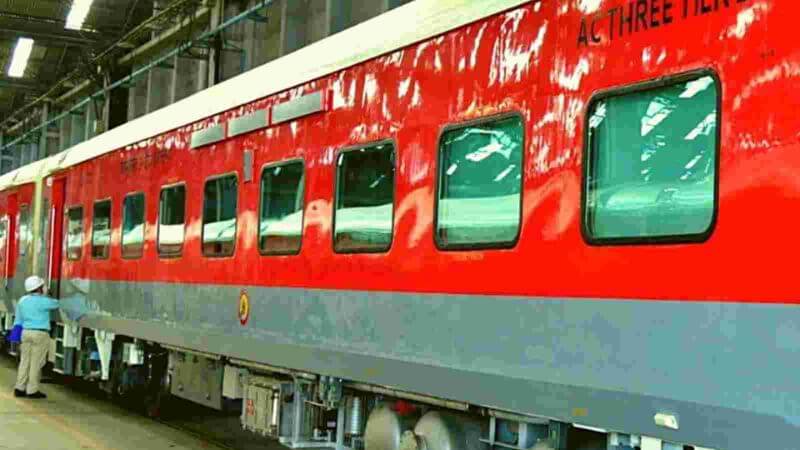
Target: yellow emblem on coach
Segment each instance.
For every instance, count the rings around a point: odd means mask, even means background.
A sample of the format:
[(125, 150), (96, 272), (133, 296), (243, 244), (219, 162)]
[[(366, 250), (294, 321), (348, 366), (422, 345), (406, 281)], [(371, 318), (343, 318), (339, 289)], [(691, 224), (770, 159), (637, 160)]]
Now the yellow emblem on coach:
[(250, 311), (250, 306), (249, 297), (246, 290), (241, 290), (239, 298), (238, 309), (238, 315), (241, 325), (246, 325), (249, 319)]

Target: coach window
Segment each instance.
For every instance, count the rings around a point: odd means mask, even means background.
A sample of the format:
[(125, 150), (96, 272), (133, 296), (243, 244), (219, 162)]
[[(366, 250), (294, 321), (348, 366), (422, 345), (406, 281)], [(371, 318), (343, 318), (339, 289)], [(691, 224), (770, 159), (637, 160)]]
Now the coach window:
[(93, 208), (92, 231), (92, 257), (96, 259), (104, 259), (108, 258), (111, 238), (111, 200), (102, 200), (95, 203)]
[[(41, 221), (38, 240), (41, 242), (45, 243), (50, 241), (50, 231), (51, 209), (50, 200), (46, 197), (41, 197), (41, 206), (40, 213)], [(38, 249), (37, 253), (38, 267), (42, 268), (47, 267), (47, 258), (48, 260), (47, 252), (43, 250), (48, 247), (43, 243), (43, 249)]]
[(236, 175), (227, 175), (206, 181), (204, 192), (202, 239), (203, 254), (212, 257), (228, 256), (234, 254), (236, 231), (237, 197), (237, 190), (238, 184)]
[(7, 241), (7, 219), (4, 217), (0, 219), (0, 261), (5, 260)]
[(31, 216), (29, 206), (26, 204), (20, 206), (19, 215), (19, 229), (18, 233), (19, 237), (19, 256), (26, 256), (28, 253), (29, 247), (31, 243), (31, 235), (32, 233), (30, 221)]
[(72, 260), (78, 260), (82, 257), (83, 235), (83, 207), (72, 207), (67, 212), (67, 259)]
[(339, 155), (337, 173), (336, 200), (334, 222), (334, 247), (336, 252), (346, 253), (351, 252), (383, 252), (389, 249), (392, 241), (394, 194), (394, 146), (389, 142), (364, 148), (346, 151)]
[(519, 235), (521, 212), (522, 171), (524, 132), (521, 116), (514, 115), (499, 117), (446, 129), (441, 137), (439, 146), (440, 152), (436, 223), (436, 242), (441, 249), (507, 248), (514, 245)]
[(717, 151), (719, 127), (718, 106), (718, 86), (714, 77), (704, 74), (627, 90), (623, 93), (613, 93), (593, 102), (589, 109), (585, 184), (584, 233), (591, 243), (616, 243), (696, 241), (706, 239), (712, 228), (715, 214)]
[(301, 248), (303, 220), (304, 192), (304, 167), (302, 161), (295, 161), (267, 167), (263, 171), (261, 181), (261, 194), (259, 240), (259, 249), (263, 254), (275, 255), (298, 254)]
[(123, 202), (123, 218), (122, 241), (122, 258), (137, 258), (141, 257), (143, 252), (144, 238), (145, 197), (143, 193), (136, 193), (127, 195)]
[(158, 241), (157, 246), (159, 254), (163, 257), (176, 257), (181, 255), (184, 240), (185, 228), (185, 208), (186, 190), (183, 184), (165, 187), (161, 190), (159, 204)]

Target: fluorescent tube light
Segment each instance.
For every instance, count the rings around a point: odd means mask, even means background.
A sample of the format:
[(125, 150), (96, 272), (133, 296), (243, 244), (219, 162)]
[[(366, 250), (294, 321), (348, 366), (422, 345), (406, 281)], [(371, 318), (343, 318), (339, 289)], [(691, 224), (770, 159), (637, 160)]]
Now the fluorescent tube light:
[(71, 9), (67, 17), (65, 28), (73, 30), (81, 30), (91, 7), (93, 0), (73, 0)]
[(17, 43), (14, 50), (11, 63), (8, 70), (8, 76), (18, 78), (23, 77), (30, 56), (34, 45), (34, 40), (29, 38), (22, 37), (18, 39)]

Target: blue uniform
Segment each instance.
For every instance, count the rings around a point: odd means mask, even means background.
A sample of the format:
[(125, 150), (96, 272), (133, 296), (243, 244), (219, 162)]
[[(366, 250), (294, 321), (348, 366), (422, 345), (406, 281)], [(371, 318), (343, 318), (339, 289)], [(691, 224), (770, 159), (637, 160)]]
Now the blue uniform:
[(24, 330), (38, 330), (49, 331), (51, 322), (50, 315), (50, 311), (58, 309), (59, 303), (52, 298), (39, 294), (29, 294), (22, 297), (19, 302), (16, 309), (15, 325), (22, 325)]

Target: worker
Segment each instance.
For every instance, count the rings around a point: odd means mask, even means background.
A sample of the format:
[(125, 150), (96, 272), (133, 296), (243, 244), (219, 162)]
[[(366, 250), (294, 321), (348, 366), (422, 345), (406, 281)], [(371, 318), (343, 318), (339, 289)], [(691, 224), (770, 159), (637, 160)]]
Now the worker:
[(25, 397), (33, 399), (42, 399), (47, 397), (39, 389), (41, 371), (46, 362), (50, 339), (51, 311), (59, 308), (59, 301), (44, 295), (44, 280), (38, 276), (29, 276), (24, 283), (26, 294), (19, 301), (16, 310), (15, 325), (22, 325), (23, 329), (20, 349), (21, 356), (17, 380), (14, 393), (16, 397)]

